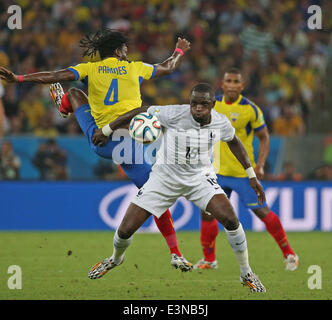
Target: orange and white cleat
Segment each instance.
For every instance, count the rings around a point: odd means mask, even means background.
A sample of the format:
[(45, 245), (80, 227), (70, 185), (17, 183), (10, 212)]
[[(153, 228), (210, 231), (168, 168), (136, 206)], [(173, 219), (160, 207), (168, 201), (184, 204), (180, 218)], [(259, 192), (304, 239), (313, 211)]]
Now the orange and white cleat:
[(207, 261), (203, 258), (197, 262), (194, 266), (194, 269), (216, 269), (218, 268), (218, 264), (217, 260), (215, 260), (211, 262)]
[(290, 254), (288, 254), (285, 260), (286, 267), (284, 268), (288, 271), (293, 271), (297, 269), (299, 265), (299, 257), (295, 254), (296, 255)]
[(96, 279), (100, 278), (106, 274), (109, 271), (119, 265), (123, 263), (124, 259), (123, 257), (121, 261), (121, 262), (117, 264), (114, 263), (112, 257), (111, 258), (107, 258), (93, 266), (89, 272), (88, 277), (91, 279)]
[(264, 286), (259, 279), (258, 276), (251, 272), (247, 274), (245, 274), (240, 276), (240, 280), (243, 285), (249, 287), (251, 292), (266, 292), (266, 290)]
[(60, 111), (61, 103), (63, 97), (65, 93), (64, 92), (62, 87), (60, 83), (55, 83), (50, 85), (50, 93), (51, 97), (57, 108), (57, 110), (59, 114), (62, 118), (66, 118), (69, 117), (70, 113), (67, 113)]

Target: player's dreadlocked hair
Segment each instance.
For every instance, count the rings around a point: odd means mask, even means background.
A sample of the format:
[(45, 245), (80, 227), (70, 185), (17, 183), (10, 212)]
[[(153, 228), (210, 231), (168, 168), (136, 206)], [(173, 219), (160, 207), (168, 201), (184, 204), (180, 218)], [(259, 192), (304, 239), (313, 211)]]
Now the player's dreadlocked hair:
[(114, 55), (115, 50), (122, 47), (123, 45), (128, 43), (128, 38), (122, 33), (117, 30), (111, 29), (103, 29), (105, 30), (98, 31), (94, 34), (90, 36), (91, 35), (86, 35), (80, 42), (80, 47), (84, 48), (83, 56), (89, 56), (92, 58), (96, 55), (98, 50), (101, 58), (102, 59), (109, 57)]

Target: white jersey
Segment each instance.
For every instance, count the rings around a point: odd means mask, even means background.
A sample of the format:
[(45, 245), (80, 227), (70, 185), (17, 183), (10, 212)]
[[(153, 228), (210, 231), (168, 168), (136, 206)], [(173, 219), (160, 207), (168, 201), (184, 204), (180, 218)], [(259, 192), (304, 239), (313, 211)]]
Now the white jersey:
[(235, 134), (235, 130), (228, 118), (212, 109), (211, 112), (211, 120), (209, 124), (202, 126), (193, 119), (190, 109), (190, 105), (171, 105), (167, 106), (152, 106), (148, 109), (148, 113), (155, 115), (159, 120), (163, 128), (163, 133), (160, 147), (157, 152), (156, 161), (151, 170), (162, 176), (171, 176), (177, 184), (179, 182), (189, 185), (195, 175), (203, 175), (214, 171), (211, 160), (213, 155), (213, 147), (216, 142), (220, 140), (227, 142), (232, 140)]

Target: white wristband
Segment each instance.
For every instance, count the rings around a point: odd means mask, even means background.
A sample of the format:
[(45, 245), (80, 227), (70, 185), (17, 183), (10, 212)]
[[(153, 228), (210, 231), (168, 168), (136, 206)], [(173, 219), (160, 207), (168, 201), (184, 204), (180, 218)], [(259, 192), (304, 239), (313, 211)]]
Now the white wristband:
[(102, 126), (102, 132), (104, 135), (105, 136), (110, 136), (113, 131), (110, 127), (108, 123), (107, 126), (106, 124), (103, 128)]
[(253, 167), (250, 167), (245, 170), (249, 178), (249, 179), (254, 178), (256, 178), (256, 175), (254, 170)]

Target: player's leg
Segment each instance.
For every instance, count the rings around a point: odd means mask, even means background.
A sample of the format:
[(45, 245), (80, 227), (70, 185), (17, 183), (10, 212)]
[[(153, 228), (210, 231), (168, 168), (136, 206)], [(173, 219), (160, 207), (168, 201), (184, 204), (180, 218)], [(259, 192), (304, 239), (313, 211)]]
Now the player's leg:
[[(69, 114), (75, 111), (73, 107), (72, 103), (75, 103), (75, 98), (77, 97), (82, 99), (82, 103), (77, 105), (79, 106), (88, 103), (88, 101), (87, 97), (84, 93), (84, 92), (78, 89), (74, 88), (70, 89), (69, 91), (65, 93), (60, 83), (55, 83), (50, 85), (50, 94), (53, 101), (57, 107), (57, 109), (60, 115), (65, 118), (69, 116)], [(70, 99), (72, 94), (73, 95), (72, 99)]]
[(80, 106), (88, 104), (88, 96), (81, 90), (77, 88), (70, 88), (67, 93), (66, 92), (63, 98), (62, 97), (62, 102), (63, 110), (69, 112), (75, 112)]
[[(215, 254), (216, 246), (216, 240), (218, 233), (219, 229), (218, 225), (218, 221), (210, 214), (201, 210), (201, 234), (200, 239), (202, 247), (204, 257), (197, 262), (194, 266), (194, 269), (218, 269), (218, 263), (216, 259), (216, 252)], [(221, 186), (229, 199), (232, 191), (231, 189), (226, 189)]]
[(297, 254), (293, 251), (290, 245), (286, 234), (281, 222), (279, 218), (268, 206), (263, 206), (265, 207), (252, 209), (252, 210), (258, 218), (260, 218), (265, 225), (266, 229), (275, 240), (282, 252), (284, 257), (286, 266), (286, 270), (293, 271), (297, 269), (299, 264), (299, 258)]
[(120, 225), (116, 231), (113, 240), (113, 253), (111, 257), (107, 258), (102, 261), (98, 263), (90, 270), (88, 275), (90, 279), (97, 279), (103, 276), (109, 271), (115, 267), (123, 263), (124, 259), (124, 255), (126, 250), (132, 242), (132, 236), (143, 224), (150, 216), (150, 213), (144, 209), (132, 203), (131, 203), (128, 208), (124, 217)]
[(52, 99), (56, 105), (61, 116), (66, 117), (71, 113), (75, 112), (77, 108), (83, 105), (88, 104), (88, 98), (86, 94), (81, 90), (77, 88), (71, 88), (65, 93), (60, 83), (55, 83), (50, 85), (50, 92)]
[[(89, 111), (88, 98), (83, 91), (76, 88), (71, 88), (68, 92), (64, 93), (61, 84), (57, 83), (50, 86), (51, 95), (53, 100), (58, 107), (61, 116), (68, 116), (69, 113), (74, 112), (78, 122), (82, 130), (88, 138), (90, 146), (96, 153), (103, 157), (113, 159), (114, 156), (113, 152), (114, 146), (110, 147), (111, 142), (107, 143), (104, 147), (97, 147), (92, 144), (91, 139), (97, 127)], [(142, 145), (137, 143), (134, 144), (132, 139), (128, 139), (129, 143), (134, 147), (133, 151), (131, 155), (134, 159), (130, 159), (129, 163), (123, 163), (122, 166), (129, 179), (134, 182), (134, 184), (140, 188), (148, 179), (151, 169), (151, 165), (147, 164), (143, 158), (142, 163), (135, 163), (135, 156), (139, 152), (141, 151)], [(163, 216), (159, 219), (154, 216), (155, 222), (159, 230), (164, 237), (172, 255), (174, 255), (181, 257), (182, 255), (179, 249), (176, 235), (171, 214), (169, 210), (166, 210)]]
[[(150, 175), (151, 169), (151, 165), (146, 159), (145, 147), (143, 144), (135, 142), (133, 139), (129, 138), (127, 143), (131, 143), (132, 147), (132, 159), (128, 159), (130, 160), (128, 164), (124, 163), (121, 164), (122, 167), (127, 176), (133, 181), (135, 185), (139, 188), (145, 184), (148, 179)], [(154, 220), (159, 230), (163, 236), (170, 250), (172, 260), (178, 257), (183, 257), (178, 247), (178, 243), (176, 233), (174, 227), (172, 216), (168, 208), (159, 218), (153, 215)], [(190, 261), (187, 263), (191, 265)]]
[(190, 191), (185, 194), (185, 197), (196, 204), (200, 209), (213, 215), (224, 227), (228, 241), (236, 257), (240, 267), (240, 279), (241, 283), (249, 287), (252, 292), (265, 292), (266, 290), (256, 275), (252, 271), (249, 262), (246, 237), (243, 228), (236, 215), (232, 206), (225, 193), (221, 188), (216, 181), (217, 180), (215, 175), (211, 173), (208, 177), (202, 179), (200, 178), (196, 186)]
[[(159, 219), (155, 216), (153, 216), (155, 222), (159, 230), (165, 239), (166, 242), (169, 248), (171, 255), (175, 255), (181, 257), (182, 255), (179, 249), (178, 244), (176, 233), (174, 227), (172, 216), (169, 209), (167, 209), (167, 210)], [(188, 263), (191, 265), (190, 261)]]
[(253, 273), (249, 264), (249, 258), (245, 233), (240, 222), (236, 216), (232, 206), (225, 194), (216, 194), (211, 198), (205, 210), (210, 213), (224, 226), (228, 241), (236, 257), (240, 267), (240, 280), (242, 284), (248, 286), (252, 292), (266, 292), (265, 288), (257, 276)]
[(218, 264), (216, 258), (215, 247), (216, 249), (216, 239), (219, 231), (218, 222), (213, 215), (210, 214), (201, 210), (201, 225), (200, 232), (201, 230), (200, 239), (201, 243), (204, 257), (200, 260), (194, 265), (194, 269), (218, 269)]
[(266, 229), (275, 240), (282, 252), (285, 259), (286, 266), (286, 270), (293, 270), (297, 269), (298, 263), (298, 256), (294, 252), (291, 247), (288, 241), (286, 234), (279, 218), (268, 206), (267, 203), (259, 204), (257, 200), (257, 196), (253, 189), (250, 186), (248, 178), (221, 177), (220, 182), (221, 182), (231, 188), (238, 193), (240, 201), (244, 204), (244, 206), (253, 211), (258, 218), (262, 220), (265, 225)]
[(253, 211), (258, 218), (262, 220), (265, 225), (266, 229), (276, 241), (284, 256), (286, 265), (286, 270), (296, 270), (299, 263), (299, 259), (290, 246), (285, 232), (283, 227), (279, 218), (268, 206), (266, 202), (260, 205), (257, 200), (257, 196), (253, 189), (250, 186), (248, 178), (243, 178), (227, 177), (218, 175), (218, 182), (224, 187), (232, 189), (238, 193), (240, 201), (244, 204), (245, 207)]
[[(172, 189), (173, 184), (168, 181), (167, 177), (161, 177), (153, 171), (151, 171), (148, 181), (144, 185), (139, 191), (132, 202), (152, 213), (156, 221), (165, 223), (162, 219), (167, 219), (166, 223), (171, 225), (168, 232), (165, 230), (165, 224), (160, 230), (163, 234), (170, 249), (177, 247), (177, 240), (170, 214), (165, 213), (165, 209), (172, 206), (180, 195), (178, 193), (178, 188)], [(180, 252), (178, 253), (171, 251), (171, 267), (178, 268), (183, 271), (191, 271), (193, 266), (193, 265), (182, 256)]]

